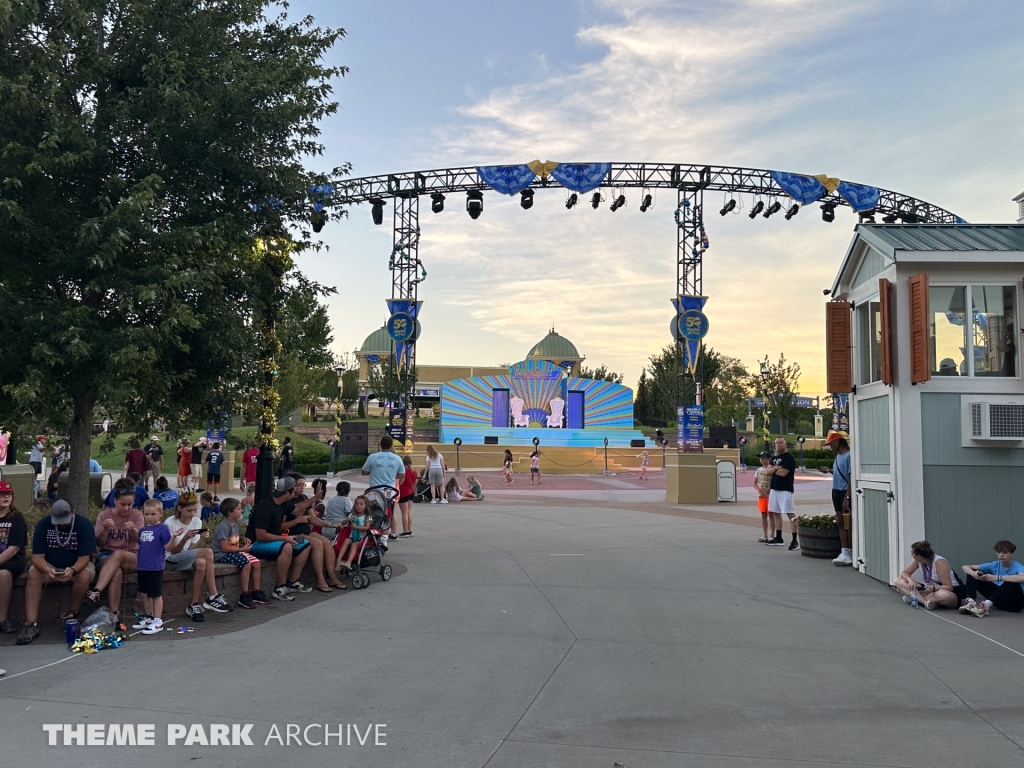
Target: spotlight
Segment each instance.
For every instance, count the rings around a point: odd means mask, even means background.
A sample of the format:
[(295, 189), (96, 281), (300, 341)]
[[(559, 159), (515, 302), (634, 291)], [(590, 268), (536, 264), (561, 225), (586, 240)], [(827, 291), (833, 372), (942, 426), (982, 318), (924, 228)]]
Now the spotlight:
[(442, 212), (444, 208), (445, 196), (440, 192), (431, 193), (431, 201), (432, 199), (431, 208), (432, 212), (436, 214)]
[(825, 288), (827, 289), (823, 289), (823, 295), (830, 295), (832, 291), (831, 292), (831, 288)]
[(596, 210), (599, 206), (602, 201), (602, 198), (599, 192), (595, 192), (592, 197), (591, 202), (592, 208)]
[(762, 212), (765, 206), (764, 201), (758, 201), (750, 211), (749, 218), (753, 220), (756, 216)]
[(891, 213), (883, 217), (883, 222), (889, 224), (894, 224), (897, 220), (897, 214)]
[(830, 223), (834, 221), (835, 217), (835, 204), (828, 202), (820, 206), (822, 213), (822, 220), (825, 222)]
[(566, 210), (573, 208), (578, 202), (578, 196), (576, 193), (572, 193), (567, 199), (565, 203)]
[(781, 203), (778, 201), (774, 201), (767, 209), (764, 214), (764, 218), (768, 218), (775, 213), (777, 213), (781, 208)]
[(527, 210), (531, 208), (533, 204), (534, 190), (529, 188), (521, 190), (521, 200), (520, 204), (523, 209)]
[(647, 194), (643, 199), (640, 208), (640, 212), (645, 212), (651, 207), (652, 203), (652, 194)]
[(327, 221), (327, 215), (321, 210), (317, 211), (314, 211), (310, 219), (312, 228), (315, 233), (321, 232)]
[(859, 220), (860, 223), (875, 223), (875, 209), (870, 209), (858, 212)]
[(469, 190), (467, 194), (466, 210), (472, 219), (478, 219), (482, 212), (483, 208), (483, 193), (479, 190)]
[(369, 202), (371, 203), (371, 212), (373, 223), (378, 226), (382, 224), (383, 220), (383, 206), (386, 204), (384, 200), (380, 198), (371, 198)]
[(901, 213), (900, 217), (903, 223), (908, 224), (918, 223), (918, 215), (911, 213)]
[(614, 212), (621, 208), (625, 206), (626, 202), (625, 196), (620, 194), (613, 202), (610, 207), (610, 211)]
[(791, 220), (799, 211), (801, 207), (797, 204), (793, 204), (787, 211), (785, 215), (785, 220)]
[(720, 215), (724, 216), (731, 212), (736, 208), (737, 204), (736, 199), (730, 199), (723, 207), (720, 211)]

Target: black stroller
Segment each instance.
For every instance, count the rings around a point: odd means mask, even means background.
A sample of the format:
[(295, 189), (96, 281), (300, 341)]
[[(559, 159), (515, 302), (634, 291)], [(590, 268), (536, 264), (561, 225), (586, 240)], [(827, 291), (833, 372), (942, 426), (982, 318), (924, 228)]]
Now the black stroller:
[(353, 557), (351, 582), (353, 589), (361, 589), (369, 586), (370, 578), (366, 571), (376, 569), (383, 581), (388, 581), (392, 575), (392, 566), (384, 563), (384, 556), (388, 549), (384, 539), (391, 526), (394, 502), (398, 492), (393, 486), (374, 486), (367, 489), (365, 494), (369, 503), (369, 511), (371, 519), (371, 527), (357, 544), (358, 550), (357, 555)]
[(432, 500), (433, 497), (431, 485), (425, 476), (421, 476), (417, 480), (416, 486), (414, 492), (413, 503), (426, 503)]

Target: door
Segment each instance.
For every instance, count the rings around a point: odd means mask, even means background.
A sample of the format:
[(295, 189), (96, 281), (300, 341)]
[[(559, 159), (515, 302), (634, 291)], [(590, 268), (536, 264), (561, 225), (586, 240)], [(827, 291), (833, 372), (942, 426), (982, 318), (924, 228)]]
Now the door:
[(567, 429), (584, 429), (584, 404), (585, 400), (583, 391), (569, 391), (567, 403)]
[(505, 389), (494, 389), (492, 392), (492, 427), (503, 428), (508, 428), (510, 423), (509, 401), (510, 397), (509, 390)]
[(857, 513), (854, 523), (858, 544), (857, 561), (862, 572), (886, 584), (892, 584), (895, 578), (893, 543), (898, 540), (896, 530), (896, 501), (888, 483), (876, 482), (860, 482), (856, 489)]

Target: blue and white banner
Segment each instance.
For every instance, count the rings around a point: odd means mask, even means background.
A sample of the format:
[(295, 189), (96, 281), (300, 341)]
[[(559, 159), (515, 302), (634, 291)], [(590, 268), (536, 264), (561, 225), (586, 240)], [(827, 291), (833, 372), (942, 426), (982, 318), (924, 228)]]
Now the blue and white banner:
[(801, 205), (806, 205), (814, 202), (822, 197), (826, 193), (826, 189), (820, 181), (810, 176), (785, 172), (770, 171), (770, 175), (783, 191)]
[(477, 172), (481, 180), (490, 187), (501, 194), (513, 195), (528, 187), (537, 176), (526, 164), (520, 165), (496, 166), (477, 167)]
[(880, 190), (876, 187), (854, 184), (842, 181), (839, 185), (837, 190), (840, 196), (850, 204), (854, 211), (858, 212), (872, 209), (876, 207), (880, 200)]
[(611, 163), (568, 164), (562, 163), (551, 172), (551, 176), (564, 187), (581, 194), (594, 190), (603, 184), (611, 169)]

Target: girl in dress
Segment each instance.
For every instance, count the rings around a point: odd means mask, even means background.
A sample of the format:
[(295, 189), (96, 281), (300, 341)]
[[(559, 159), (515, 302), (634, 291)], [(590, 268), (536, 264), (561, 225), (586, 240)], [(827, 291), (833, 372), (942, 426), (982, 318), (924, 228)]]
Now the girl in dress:
[(179, 461), (177, 483), (177, 488), (187, 490), (190, 488), (191, 475), (192, 475), (191, 464), (192, 448), (187, 440), (183, 440), (177, 451)]
[(513, 458), (511, 451), (507, 448), (504, 453), (504, 458), (502, 472), (506, 480), (507, 486), (511, 486), (513, 481), (512, 474), (513, 474), (512, 470)]

